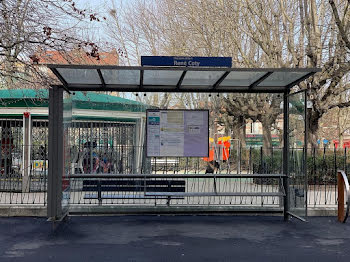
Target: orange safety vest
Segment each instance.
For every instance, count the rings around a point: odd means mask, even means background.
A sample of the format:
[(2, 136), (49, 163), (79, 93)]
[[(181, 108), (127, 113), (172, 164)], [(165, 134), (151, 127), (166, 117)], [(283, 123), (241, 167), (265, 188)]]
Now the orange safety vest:
[[(223, 150), (222, 155), (223, 159), (221, 160), (228, 160), (229, 156), (230, 141), (225, 141), (223, 144), (224, 146), (222, 150)], [(209, 147), (209, 157), (204, 157), (203, 160), (207, 162), (215, 161), (214, 160), (214, 147), (213, 145)], [(222, 143), (222, 141), (220, 141), (219, 140), (218, 145), (221, 145)]]

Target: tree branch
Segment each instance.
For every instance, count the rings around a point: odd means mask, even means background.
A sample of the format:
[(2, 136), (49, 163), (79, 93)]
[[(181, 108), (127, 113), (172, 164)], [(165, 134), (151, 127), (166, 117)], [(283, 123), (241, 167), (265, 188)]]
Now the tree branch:
[[(333, 0), (329, 0), (329, 3), (331, 6), (334, 17), (338, 28), (342, 39), (346, 45), (349, 50), (350, 50), (350, 41), (342, 23), (339, 16), (337, 8)], [(344, 17), (348, 16), (346, 15), (348, 14), (344, 13)], [(348, 0), (348, 6), (350, 2), (350, 0)], [(344, 21), (346, 21), (345, 18)]]

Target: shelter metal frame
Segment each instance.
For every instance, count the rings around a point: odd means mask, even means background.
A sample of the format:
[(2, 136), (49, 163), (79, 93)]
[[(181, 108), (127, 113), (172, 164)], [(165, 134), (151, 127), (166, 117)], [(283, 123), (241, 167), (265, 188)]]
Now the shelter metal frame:
[[(284, 117), (283, 134), (283, 174), (281, 174), (285, 191), (283, 198), (284, 208), (283, 206), (284, 219), (288, 220), (290, 215), (301, 218), (290, 212), (289, 201), (289, 130), (289, 94), (291, 88), (321, 70), (316, 68), (218, 68), (196, 67), (158, 67), (140, 66), (134, 67), (122, 66), (88, 65), (47, 65), (63, 85), (52, 85), (50, 89), (49, 118), (49, 168), (48, 191), (48, 216), (53, 220), (59, 220), (63, 214), (60, 204), (62, 196), (63, 150), (63, 90), (68, 92), (79, 91), (108, 91), (131, 92), (177, 92), (216, 93), (283, 93), (283, 113)], [(169, 80), (168, 72), (176, 72), (176, 78), (172, 77), (171, 83), (163, 83)], [(162, 84), (156, 81), (152, 82), (158, 76), (163, 80)], [(113, 79), (108, 79), (107, 69)], [(152, 81), (147, 83), (145, 81), (146, 76)], [(209, 77), (212, 72), (216, 78)], [(200, 78), (209, 75), (206, 80)], [(240, 81), (239, 85), (231, 84)], [(305, 130), (305, 144), (307, 139)], [(89, 78), (95, 80), (89, 82)], [(192, 74), (192, 79), (188, 76)], [(140, 176), (145, 177), (145, 173)], [(130, 79), (124, 75), (130, 76)], [(197, 78), (193, 77), (198, 74)]]

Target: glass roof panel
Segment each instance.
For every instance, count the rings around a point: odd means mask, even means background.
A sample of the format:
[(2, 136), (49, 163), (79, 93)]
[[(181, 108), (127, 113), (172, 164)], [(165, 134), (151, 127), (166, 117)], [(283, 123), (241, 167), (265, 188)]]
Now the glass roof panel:
[(189, 85), (190, 87), (191, 85), (198, 86), (210, 86), (214, 85), (217, 81), (225, 72), (226, 71), (188, 71), (185, 76), (182, 83), (183, 86)]
[(65, 80), (68, 84), (102, 84), (99, 77), (97, 70), (93, 69), (84, 69), (64, 68), (57, 68), (57, 70)]
[(271, 87), (276, 86), (286, 86), (291, 83), (298, 79), (302, 78), (304, 76), (310, 72), (274, 72), (257, 86), (261, 86)]
[(152, 89), (152, 87), (175, 88), (181, 77), (183, 70), (188, 70), (181, 84), (181, 88), (195, 91), (197, 88), (201, 92), (205, 89), (212, 91), (213, 86), (224, 74), (227, 77), (215, 88), (229, 92), (243, 91), (259, 79), (265, 75), (268, 71), (273, 73), (252, 89), (262, 91), (275, 92), (283, 89), (292, 83), (304, 78), (304, 76), (320, 71), (320, 69), (295, 69), (290, 68), (276, 69), (265, 69), (257, 68), (253, 69), (217, 68), (213, 69), (209, 68), (199, 68), (201, 69), (170, 67), (162, 68), (152, 67), (124, 67), (102, 66), (97, 65), (93, 66), (67, 65), (48, 65), (49, 69), (56, 70), (62, 77), (62, 82), (68, 84), (67, 88), (71, 90), (94, 89), (99, 90), (102, 84), (97, 69), (100, 69), (107, 88), (115, 90), (122, 88), (139, 88), (140, 77), (143, 69), (143, 86)]
[(177, 84), (183, 72), (184, 71), (178, 70), (174, 71), (168, 70), (144, 70), (143, 84), (146, 85), (173, 85), (173, 86)]
[(101, 69), (101, 72), (106, 84), (127, 85), (139, 85), (140, 81), (140, 70), (121, 70), (105, 69)]
[(236, 87), (245, 86), (249, 86), (265, 74), (266, 74), (266, 72), (262, 72), (244, 71), (231, 71), (221, 83), (219, 86), (232, 86)]

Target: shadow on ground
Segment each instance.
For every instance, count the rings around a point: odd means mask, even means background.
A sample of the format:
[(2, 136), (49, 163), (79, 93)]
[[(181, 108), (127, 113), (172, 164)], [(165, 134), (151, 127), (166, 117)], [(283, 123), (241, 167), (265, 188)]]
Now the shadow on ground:
[(342, 224), (337, 222), (335, 217), (311, 217), (307, 224), (294, 219), (289, 222), (285, 223), (281, 217), (253, 216), (113, 216), (105, 217), (98, 216), (94, 217), (71, 217), (54, 232), (49, 222), (42, 218), (0, 218), (0, 261), (145, 261), (273, 261), (350, 261), (350, 224)]

